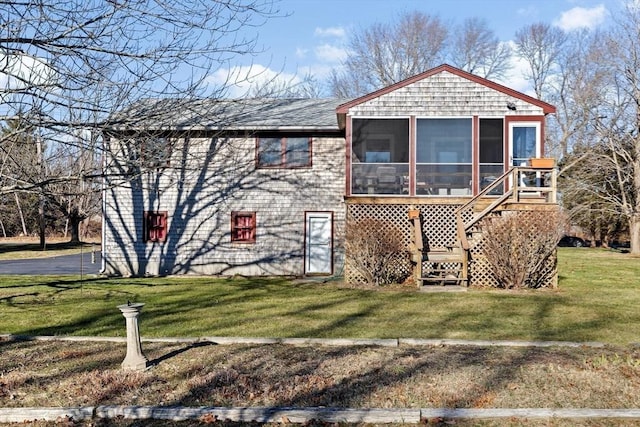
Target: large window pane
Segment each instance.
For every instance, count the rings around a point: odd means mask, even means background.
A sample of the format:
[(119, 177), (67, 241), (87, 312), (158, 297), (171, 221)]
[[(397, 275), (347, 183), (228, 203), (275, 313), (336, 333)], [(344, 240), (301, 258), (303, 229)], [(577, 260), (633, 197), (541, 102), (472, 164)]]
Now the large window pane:
[[(493, 184), (496, 180), (504, 171), (504, 124), (503, 119), (480, 119), (479, 122), (480, 127), (479, 132), (479, 152), (480, 164), (479, 169), (480, 191), (488, 186)], [(499, 185), (490, 190), (489, 194), (496, 195), (503, 193), (503, 185)]]
[(353, 119), (352, 126), (352, 194), (408, 194), (409, 133), (409, 119)]
[(472, 141), (472, 123), (471, 119), (419, 119), (417, 122), (417, 163), (471, 163)]
[(416, 195), (453, 196), (471, 195), (472, 189), (472, 119), (417, 119), (416, 150), (417, 161), (416, 168)]
[(480, 163), (489, 164), (503, 164), (504, 154), (504, 127), (502, 119), (480, 119), (479, 123), (480, 127), (479, 132), (479, 153)]

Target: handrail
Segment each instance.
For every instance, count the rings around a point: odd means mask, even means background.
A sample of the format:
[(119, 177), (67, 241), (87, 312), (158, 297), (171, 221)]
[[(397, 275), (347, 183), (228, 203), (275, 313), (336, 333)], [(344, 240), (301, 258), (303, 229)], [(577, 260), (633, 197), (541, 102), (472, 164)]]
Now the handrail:
[(478, 200), (489, 192), (501, 185), (502, 185), (506, 177), (512, 172), (513, 168), (511, 168), (483, 189), (476, 195), (463, 205), (457, 208), (454, 212), (456, 219), (456, 230), (458, 239), (462, 249), (466, 252), (471, 248), (467, 237), (467, 231), (470, 227), (465, 224), (462, 218), (462, 213), (471, 206)]
[[(463, 205), (457, 208), (454, 212), (456, 216), (456, 226), (457, 236), (464, 250), (468, 250), (470, 246), (467, 237), (467, 231), (471, 229), (475, 224), (510, 198), (513, 198), (516, 203), (520, 200), (520, 193), (525, 192), (530, 192), (549, 193), (549, 199), (552, 203), (556, 203), (556, 193), (557, 177), (555, 168), (536, 168), (525, 166), (515, 166), (506, 171)], [(479, 200), (498, 187), (505, 184), (506, 178), (512, 175), (512, 185), (510, 189), (497, 198), (481, 212), (473, 217), (469, 222), (465, 223), (462, 218), (462, 213), (474, 205)], [(522, 172), (551, 172), (551, 183), (549, 187), (521, 187), (519, 184), (519, 174)]]
[(517, 167), (513, 167), (505, 172), (495, 180), (483, 189), (476, 195), (473, 197), (463, 205), (457, 208), (454, 212), (457, 214), (465, 210), (472, 205), (479, 199), (483, 196), (503, 183), (504, 179)]
[[(507, 200), (512, 197), (514, 193), (513, 189), (506, 192), (488, 206), (481, 212), (473, 217), (470, 221), (464, 224), (464, 229), (465, 233), (474, 225), (484, 217), (494, 210), (496, 208), (501, 205)], [(460, 217), (463, 215), (460, 211)]]

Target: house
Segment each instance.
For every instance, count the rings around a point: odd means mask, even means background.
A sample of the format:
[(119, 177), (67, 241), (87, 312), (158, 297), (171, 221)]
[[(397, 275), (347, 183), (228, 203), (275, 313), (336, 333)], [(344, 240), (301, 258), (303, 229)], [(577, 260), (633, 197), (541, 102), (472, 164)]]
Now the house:
[(556, 209), (554, 187), (541, 184), (554, 176), (553, 168), (530, 168), (528, 159), (544, 157), (545, 115), (556, 112), (552, 105), (445, 64), (383, 89), (353, 100), (322, 99), (180, 100), (152, 100), (136, 104), (115, 117), (106, 137), (103, 231), (103, 272), (110, 275), (155, 275), (178, 274), (224, 275), (344, 275), (347, 280), (358, 281), (358, 276), (345, 260), (345, 230), (364, 218), (375, 218), (395, 224), (413, 254), (418, 282), (429, 283), (443, 265), (463, 284), (480, 284), (493, 279), (471, 237), (481, 217), (518, 204), (518, 209)]

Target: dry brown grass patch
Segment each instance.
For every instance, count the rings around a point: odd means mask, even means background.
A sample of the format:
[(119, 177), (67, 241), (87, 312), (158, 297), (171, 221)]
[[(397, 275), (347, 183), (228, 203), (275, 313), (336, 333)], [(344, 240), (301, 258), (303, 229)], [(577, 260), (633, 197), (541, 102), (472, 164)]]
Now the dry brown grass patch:
[(631, 348), (604, 349), (584, 348), (488, 348), (466, 347), (311, 347), (239, 345), (220, 346), (212, 345), (188, 346), (145, 342), (143, 349), (148, 358), (160, 362), (145, 372), (125, 372), (118, 367), (126, 351), (124, 345), (104, 343), (21, 342), (17, 343), (0, 343), (0, 406), (13, 407), (44, 406), (139, 405), (230, 406), (307, 406), (405, 408), (451, 407), (486, 408), (496, 407), (509, 408), (541, 407), (558, 408), (640, 408), (640, 350)]

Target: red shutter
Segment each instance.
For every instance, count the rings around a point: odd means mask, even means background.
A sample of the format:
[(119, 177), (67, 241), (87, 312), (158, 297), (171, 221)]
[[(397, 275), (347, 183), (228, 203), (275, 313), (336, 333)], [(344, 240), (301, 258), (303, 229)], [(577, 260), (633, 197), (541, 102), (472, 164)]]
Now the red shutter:
[(255, 242), (255, 232), (256, 224), (255, 219), (256, 215), (255, 212), (232, 212), (231, 227), (231, 241), (236, 242), (251, 243)]
[(148, 211), (144, 213), (145, 224), (144, 225), (145, 241), (150, 242), (162, 242), (166, 241), (167, 231), (167, 212), (154, 212)]

